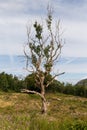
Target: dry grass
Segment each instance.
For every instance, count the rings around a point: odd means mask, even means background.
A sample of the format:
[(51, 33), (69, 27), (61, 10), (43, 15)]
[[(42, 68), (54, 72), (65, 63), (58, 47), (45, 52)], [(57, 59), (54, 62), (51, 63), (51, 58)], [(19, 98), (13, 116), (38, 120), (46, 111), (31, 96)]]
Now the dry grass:
[[(19, 128), (19, 130), (27, 130), (29, 127), (29, 120), (37, 118), (39, 121), (44, 118), (50, 122), (54, 121), (54, 122), (58, 121), (57, 123), (61, 124), (63, 122), (78, 121), (78, 120), (87, 122), (87, 98), (84, 98), (72, 96), (57, 93), (55, 94), (51, 94), (51, 93), (46, 95), (47, 99), (47, 103), (48, 109), (47, 115), (43, 116), (40, 112), (41, 105), (41, 101), (39, 97), (33, 94), (27, 95), (28, 94), (18, 93), (0, 93), (0, 126), (1, 126), (0, 130), (4, 130), (3, 129), (4, 124), (6, 127), (9, 126), (16, 129), (15, 127)], [(28, 124), (25, 129), (25, 125), (27, 124), (28, 122)], [(21, 128), (21, 124), (22, 122), (23, 126)], [(4, 129), (7, 130), (9, 130), (8, 129)], [(14, 121), (14, 125), (13, 123)]]
[(0, 107), (2, 108), (10, 106), (14, 105), (13, 104), (13, 102), (9, 101), (6, 102), (1, 99), (0, 100)]

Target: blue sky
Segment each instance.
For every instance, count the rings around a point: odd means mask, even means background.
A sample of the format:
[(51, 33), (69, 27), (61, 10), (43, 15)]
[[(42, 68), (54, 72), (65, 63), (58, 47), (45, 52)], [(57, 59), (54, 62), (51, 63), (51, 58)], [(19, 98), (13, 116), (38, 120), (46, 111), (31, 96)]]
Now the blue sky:
[(28, 73), (23, 69), (25, 66), (25, 64), (20, 57), (20, 55), (23, 55), (23, 46), (27, 39), (26, 32), (26, 26), (27, 22), (32, 23), (37, 19), (39, 21), (46, 16), (46, 12), (47, 4), (49, 3), (53, 6), (54, 10), (54, 16), (55, 20), (59, 20), (60, 18), (62, 28), (64, 31), (63, 38), (65, 39), (66, 43), (63, 48), (62, 50), (61, 59), (56, 68), (61, 72), (64, 70), (65, 74), (57, 78), (62, 81), (67, 82), (75, 83), (81, 79), (86, 78), (87, 78), (87, 27), (87, 0), (36, 0), (0, 0), (0, 72), (5, 71), (5, 72), (14, 74), (19, 75), (25, 75)]

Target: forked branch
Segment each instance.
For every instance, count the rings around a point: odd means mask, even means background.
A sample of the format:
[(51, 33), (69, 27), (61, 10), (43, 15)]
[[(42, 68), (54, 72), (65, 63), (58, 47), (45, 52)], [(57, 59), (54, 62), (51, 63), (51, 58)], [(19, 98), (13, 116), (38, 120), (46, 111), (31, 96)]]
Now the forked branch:
[(46, 86), (47, 87), (53, 82), (55, 78), (65, 73), (66, 72), (62, 72), (62, 73), (57, 74), (51, 79), (52, 80), (48, 82)]

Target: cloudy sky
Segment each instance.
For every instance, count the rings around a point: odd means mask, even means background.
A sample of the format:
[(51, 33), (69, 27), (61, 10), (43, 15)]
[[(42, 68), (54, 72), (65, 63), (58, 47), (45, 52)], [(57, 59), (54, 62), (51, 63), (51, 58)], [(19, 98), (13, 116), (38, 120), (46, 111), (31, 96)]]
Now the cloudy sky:
[(79, 80), (87, 77), (87, 0), (0, 0), (0, 72), (5, 71), (6, 73), (10, 73), (20, 75), (26, 75), (26, 71), (22, 68), (26, 65), (25, 64), (20, 56), (21, 55), (23, 54), (23, 46), (27, 39), (26, 34), (26, 26), (27, 22), (33, 23), (35, 19), (36, 20), (40, 20), (46, 16), (46, 12), (47, 4), (49, 3), (53, 6), (54, 10), (54, 18), (59, 20), (60, 19), (62, 27), (64, 31), (63, 38), (65, 39), (66, 43), (63, 48), (60, 63), (58, 64), (58, 68), (60, 72), (64, 71), (65, 73), (64, 75), (59, 77), (59, 80), (66, 82), (76, 83)]

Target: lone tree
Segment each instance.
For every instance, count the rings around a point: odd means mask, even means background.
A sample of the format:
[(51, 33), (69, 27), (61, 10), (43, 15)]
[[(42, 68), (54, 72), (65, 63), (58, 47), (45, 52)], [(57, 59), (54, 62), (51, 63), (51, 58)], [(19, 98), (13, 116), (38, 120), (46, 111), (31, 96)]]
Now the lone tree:
[(52, 14), (53, 10), (52, 9), (48, 7), (48, 11), (47, 18), (45, 22), (46, 22), (46, 26), (44, 27), (36, 21), (35, 22), (33, 25), (34, 31), (33, 35), (32, 35), (30, 26), (27, 27), (27, 35), (28, 39), (27, 43), (24, 48), (24, 54), (26, 58), (26, 70), (30, 72), (28, 73), (33, 73), (35, 76), (35, 85), (40, 88), (40, 92), (28, 90), (29, 89), (23, 89), (22, 92), (28, 93), (32, 93), (36, 94), (40, 96), (42, 100), (42, 107), (41, 109), (42, 113), (46, 113), (47, 109), (45, 94), (45, 90), (54, 80), (57, 76), (64, 74), (64, 71), (63, 73), (59, 73), (52, 75), (52, 76), (51, 80), (45, 83), (44, 82), (46, 78), (47, 77), (52, 73), (53, 69), (54, 66), (58, 59), (59, 59), (61, 52), (62, 46), (63, 48), (62, 41), (60, 31), (60, 21), (58, 21), (55, 25), (55, 30), (53, 27), (53, 21)]

